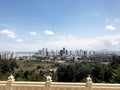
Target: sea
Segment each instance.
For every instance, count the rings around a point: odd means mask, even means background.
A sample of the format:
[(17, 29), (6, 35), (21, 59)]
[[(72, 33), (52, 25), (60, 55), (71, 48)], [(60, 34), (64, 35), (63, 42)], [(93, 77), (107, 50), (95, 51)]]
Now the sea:
[(18, 57), (23, 56), (30, 56), (35, 55), (35, 52), (15, 52), (17, 56), (20, 56)]

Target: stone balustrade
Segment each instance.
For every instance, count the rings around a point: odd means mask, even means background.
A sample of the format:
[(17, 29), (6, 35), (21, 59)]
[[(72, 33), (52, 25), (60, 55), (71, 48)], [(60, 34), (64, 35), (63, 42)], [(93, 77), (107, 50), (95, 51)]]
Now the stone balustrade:
[(0, 90), (120, 90), (120, 84), (110, 84), (106, 83), (108, 84), (104, 83), (93, 83), (91, 78), (90, 77), (90, 76), (87, 77), (86, 82), (87, 83), (70, 83), (56, 82), (52, 82), (52, 78), (49, 76), (46, 77), (47, 81), (45, 82), (29, 82), (25, 81), (27, 82), (19, 81), (15, 81), (14, 76), (11, 75), (9, 76), (7, 81), (0, 81)]

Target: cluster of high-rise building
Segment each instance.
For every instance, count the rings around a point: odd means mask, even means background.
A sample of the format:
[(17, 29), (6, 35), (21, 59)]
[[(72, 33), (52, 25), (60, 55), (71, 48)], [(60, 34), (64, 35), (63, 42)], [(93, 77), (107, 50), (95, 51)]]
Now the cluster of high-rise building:
[(16, 57), (16, 53), (14, 52), (0, 52), (0, 58), (3, 59), (15, 59)]
[(63, 58), (67, 59), (65, 60), (70, 60), (72, 59), (77, 60), (85, 56), (86, 57), (88, 57), (98, 55), (110, 55), (114, 53), (109, 52), (105, 53), (107, 52), (98, 52), (94, 51), (82, 50), (74, 50), (74, 51), (66, 49), (64, 46), (62, 49), (58, 50), (48, 50), (48, 48), (41, 48), (43, 49), (36, 51), (38, 52), (34, 52), (34, 54), (32, 53), (33, 54), (29, 54), (31, 53), (30, 51), (27, 55), (27, 51), (26, 53), (21, 52), (23, 53), (19, 53), (19, 54), (21, 54), (24, 56), (18, 55), (18, 53), (19, 52), (14, 53), (16, 52), (0, 52), (0, 58), (3, 59), (12, 59), (21, 60), (19, 59), (28, 60), (37, 60), (36, 56), (37, 57), (48, 57), (49, 60), (55, 59), (56, 60), (61, 60)]
[(43, 57), (48, 56), (68, 56), (72, 55), (77, 56), (89, 56), (94, 55), (97, 53), (93, 51), (77, 50), (73, 51), (69, 50), (67, 50), (64, 46), (63, 49), (58, 50), (54, 51), (55, 50), (48, 51), (48, 49), (46, 48), (44, 48), (40, 50), (37, 50), (39, 51), (35, 53), (35, 56), (39, 56)]

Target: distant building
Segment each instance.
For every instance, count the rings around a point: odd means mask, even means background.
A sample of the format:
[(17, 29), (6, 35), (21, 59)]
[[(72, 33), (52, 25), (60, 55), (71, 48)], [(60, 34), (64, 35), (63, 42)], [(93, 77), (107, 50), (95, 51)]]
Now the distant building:
[(64, 46), (63, 49), (63, 54), (66, 54), (66, 51)]
[(15, 51), (11, 53), (10, 57), (11, 59), (15, 59), (16, 58), (16, 54)]
[(63, 50), (60, 50), (60, 56), (63, 56)]

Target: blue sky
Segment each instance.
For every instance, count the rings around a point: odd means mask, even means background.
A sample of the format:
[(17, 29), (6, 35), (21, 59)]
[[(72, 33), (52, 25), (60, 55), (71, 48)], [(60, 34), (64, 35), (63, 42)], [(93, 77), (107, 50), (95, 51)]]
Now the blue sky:
[(0, 0), (0, 51), (35, 51), (44, 48), (55, 49), (53, 50), (59, 49), (63, 47), (74, 50), (78, 49), (93, 50), (97, 50), (106, 49), (115, 51), (119, 51), (120, 49), (120, 14), (119, 10), (120, 6), (120, 0)]

